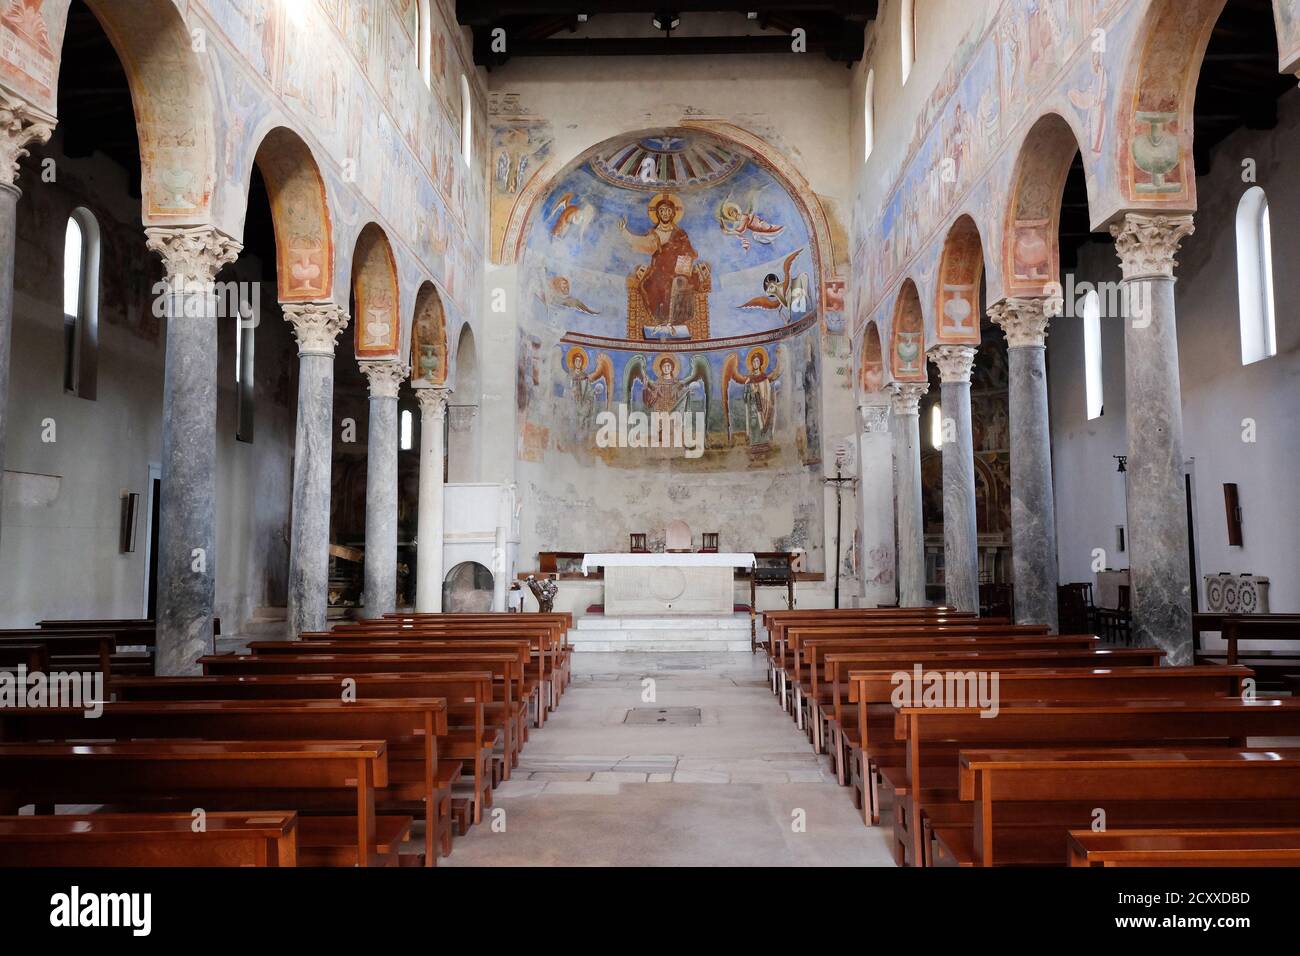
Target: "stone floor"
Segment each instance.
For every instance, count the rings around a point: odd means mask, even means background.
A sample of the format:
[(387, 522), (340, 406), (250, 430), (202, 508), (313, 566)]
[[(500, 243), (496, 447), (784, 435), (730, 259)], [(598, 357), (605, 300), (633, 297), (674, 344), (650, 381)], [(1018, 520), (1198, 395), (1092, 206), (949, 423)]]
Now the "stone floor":
[[(452, 856), (439, 864), (454, 866), (513, 865), (693, 866), (698, 865), (892, 865), (886, 828), (867, 829), (849, 798), (769, 692), (761, 658), (747, 653), (653, 654), (575, 653), (573, 684), (543, 730), (533, 730), (517, 770), (494, 794), (494, 807), (505, 811), (494, 827), (491, 815), (456, 842)], [(658, 722), (656, 713), (643, 725), (624, 723), (630, 709), (647, 708), (699, 708), (699, 725)], [(642, 699), (652, 689), (653, 703)]]

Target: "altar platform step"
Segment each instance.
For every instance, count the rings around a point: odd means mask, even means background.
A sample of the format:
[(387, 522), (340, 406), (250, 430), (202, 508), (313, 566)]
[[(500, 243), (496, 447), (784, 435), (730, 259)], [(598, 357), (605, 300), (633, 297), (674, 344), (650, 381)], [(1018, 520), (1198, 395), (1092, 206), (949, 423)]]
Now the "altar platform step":
[(593, 652), (615, 652), (750, 651), (750, 616), (746, 613), (714, 616), (608, 617), (602, 614), (589, 614), (578, 618), (569, 634), (569, 640), (575, 650)]

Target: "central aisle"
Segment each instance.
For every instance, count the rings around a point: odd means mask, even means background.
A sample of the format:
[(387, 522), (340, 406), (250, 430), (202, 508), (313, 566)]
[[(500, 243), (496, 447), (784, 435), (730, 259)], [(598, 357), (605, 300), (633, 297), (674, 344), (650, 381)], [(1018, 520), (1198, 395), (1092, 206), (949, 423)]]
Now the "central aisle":
[[(654, 654), (574, 653), (573, 683), (544, 729), (533, 731), (514, 776), (499, 788), (483, 824), (455, 842), (453, 855), (439, 865), (592, 865), (621, 866), (766, 865), (891, 865), (888, 827), (865, 828), (850, 799), (770, 693), (761, 656), (744, 653)], [(672, 723), (693, 714), (634, 714), (650, 724), (626, 723), (630, 710), (698, 707), (699, 725)], [(504, 807), (505, 832), (493, 832), (491, 812)], [(654, 679), (655, 703), (642, 701), (644, 678)], [(803, 810), (804, 832), (794, 832), (795, 810)]]

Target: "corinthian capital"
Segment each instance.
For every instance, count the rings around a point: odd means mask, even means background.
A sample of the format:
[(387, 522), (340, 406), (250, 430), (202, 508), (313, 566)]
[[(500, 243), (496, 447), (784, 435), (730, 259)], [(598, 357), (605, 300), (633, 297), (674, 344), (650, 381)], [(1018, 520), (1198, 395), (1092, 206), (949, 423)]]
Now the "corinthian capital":
[(441, 421), (445, 418), (448, 400), (451, 390), (447, 388), (437, 387), (421, 387), (414, 389), (422, 414), (422, 421)]
[(892, 393), (891, 401), (895, 415), (904, 416), (919, 416), (919, 400), (928, 392), (928, 382), (893, 382), (889, 387)]
[(410, 367), (402, 362), (390, 361), (368, 361), (359, 363), (361, 370), (368, 380), (371, 398), (397, 398), (400, 384), (409, 376)]
[(234, 262), (243, 246), (211, 225), (185, 227), (150, 227), (145, 230), (147, 248), (159, 254), (163, 261), (168, 281), (175, 287), (186, 290), (212, 285), (215, 276), (224, 265)]
[(54, 119), (0, 88), (0, 184), (13, 187), (17, 180), (19, 171), (19, 161), (28, 154), (28, 146), (34, 143), (45, 143), (50, 139), (56, 123)]
[(1060, 300), (1037, 298), (1008, 298), (989, 307), (989, 315), (992, 322), (1003, 329), (1009, 349), (1035, 347), (1044, 348), (1050, 316), (1060, 313)]
[(1183, 239), (1194, 232), (1193, 216), (1189, 215), (1174, 216), (1154, 215), (1130, 212), (1125, 215), (1123, 222), (1112, 225), (1109, 230), (1114, 238), (1124, 279), (1160, 277), (1172, 277), (1176, 263), (1175, 256)]
[(938, 367), (942, 383), (969, 383), (977, 349), (968, 345), (938, 345), (931, 348), (928, 353), (929, 358)]
[(299, 348), (299, 355), (320, 355), (333, 356), (338, 335), (347, 327), (349, 315), (332, 302), (315, 303), (289, 303), (282, 306), (284, 317), (292, 326)]

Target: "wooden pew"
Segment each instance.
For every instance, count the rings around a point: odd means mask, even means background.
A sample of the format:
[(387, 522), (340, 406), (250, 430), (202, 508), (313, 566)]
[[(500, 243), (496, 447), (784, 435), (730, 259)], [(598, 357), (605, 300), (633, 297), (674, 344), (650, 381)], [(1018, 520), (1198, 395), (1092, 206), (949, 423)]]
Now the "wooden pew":
[(961, 825), (955, 821), (969, 817), (969, 808), (959, 805), (956, 798), (957, 774), (956, 757), (959, 750), (996, 748), (1133, 747), (1246, 746), (1250, 737), (1300, 736), (1300, 700), (1281, 699), (1268, 700), (1209, 697), (1191, 700), (1089, 701), (1083, 703), (1051, 701), (1002, 703), (993, 718), (974, 707), (903, 707), (896, 712), (894, 737), (906, 750), (902, 766), (882, 767), (881, 774), (895, 792), (894, 832), (897, 858), (925, 866), (929, 858), (921, 817), (938, 818), (946, 829)]
[[(74, 671), (99, 671), (107, 677), (113, 673), (153, 673), (152, 649), (156, 643), (155, 631), (124, 628), (80, 631), (66, 630), (18, 629), (0, 630), (0, 647), (40, 645), (47, 649), (47, 669)], [(148, 649), (145, 653), (127, 653), (121, 648), (142, 646)]]
[[(973, 806), (972, 830), (934, 828), (935, 860), (988, 866), (1040, 856), (1045, 832), (1055, 843), (1054, 863), (1063, 859), (1067, 831), (1091, 824), (1089, 808), (1104, 807), (1109, 824), (1125, 828), (1137, 826), (1197, 826), (1254, 828), (1264, 825), (1295, 827), (1300, 821), (1300, 749), (1280, 748), (1168, 748), (1047, 750), (962, 750), (959, 757), (959, 797)], [(1017, 807), (1044, 807), (1066, 811), (1038, 825), (1003, 827)]]
[(298, 858), (298, 816), (296, 812), (260, 811), (253, 813), (210, 812), (206, 816), (204, 829), (195, 833), (193, 813), (78, 814), (0, 817), (0, 867), (294, 867)]
[(158, 802), (163, 794), (188, 807), (203, 807), (210, 801), (240, 800), (248, 810), (285, 809), (276, 803), (278, 792), (322, 789), (351, 791), (356, 813), (348, 817), (319, 817), (299, 820), (299, 865), (397, 865), (397, 845), (409, 836), (411, 817), (376, 817), (375, 788), (388, 786), (388, 753), (384, 741), (333, 741), (141, 741), (86, 744), (52, 743), (0, 743), (0, 813), (15, 814), (21, 805), (82, 803), (138, 805), (141, 801)]
[(28, 673), (49, 673), (49, 655), (48, 646), (42, 643), (0, 642), (0, 671), (16, 671), (20, 666), (25, 668)]
[(1103, 831), (1070, 830), (1067, 837), (1067, 865), (1078, 867), (1300, 867), (1300, 828), (1273, 828), (1269, 829), (1115, 829)]
[[(62, 708), (21, 708), (0, 710), (0, 740), (7, 742), (156, 739), (281, 740), (333, 740), (349, 735), (385, 741), (388, 747), (390, 785), (376, 796), (386, 809), (411, 809), (424, 814), (429, 846), (424, 863), (432, 867), (444, 830), (450, 835), (450, 814), (439, 821), (438, 810), (450, 798), (450, 784), (440, 778), (437, 741), (447, 736), (447, 701), (442, 698), (417, 699), (230, 701), (109, 702), (97, 719), (87, 719), (81, 710)], [(338, 799), (309, 792), (293, 796), (291, 805), (300, 810), (338, 812)]]
[(489, 732), (484, 713), (493, 702), (493, 676), (491, 671), (450, 671), (443, 673), (363, 673), (345, 677), (323, 674), (161, 677), (117, 679), (109, 686), (118, 700), (135, 701), (202, 700), (340, 700), (345, 685), (356, 701), (399, 698), (444, 698), (447, 702), (449, 730), (440, 741), (439, 790), (445, 785), (454, 791), (460, 779), (461, 762), (470, 764), (470, 794), (469, 799), (449, 798), (447, 804), (439, 807), (438, 832), (444, 857), (451, 849), (449, 827), (443, 826), (454, 805), (462, 836), (470, 822), (481, 820), (482, 808), (489, 804), (491, 778), (483, 755), (492, 753), (496, 739), (495, 731)]

